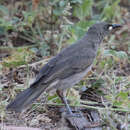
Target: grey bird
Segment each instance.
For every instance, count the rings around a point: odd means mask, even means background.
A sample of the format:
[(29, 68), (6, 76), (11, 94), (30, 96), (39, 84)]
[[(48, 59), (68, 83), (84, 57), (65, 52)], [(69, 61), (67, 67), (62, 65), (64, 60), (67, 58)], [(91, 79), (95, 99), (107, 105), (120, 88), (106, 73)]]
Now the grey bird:
[(100, 44), (106, 35), (108, 35), (111, 31), (121, 27), (121, 25), (117, 24), (109, 24), (105, 22), (95, 23), (92, 27), (89, 28), (87, 33), (78, 41), (75, 43), (64, 49), (58, 54), (50, 60), (49, 61), (46, 65), (42, 67), (34, 82), (30, 85), (30, 87), (18, 94), (16, 97), (7, 107), (8, 110), (13, 110), (17, 112), (20, 112), (30, 104), (41, 95), (44, 91), (48, 92), (54, 88), (61, 99), (63, 103), (65, 103), (67, 111), (69, 115), (74, 115), (74, 114), (68, 104), (64, 94), (64, 90), (65, 90), (72, 87), (80, 81), (91, 69), (94, 60), (97, 54), (97, 51)]

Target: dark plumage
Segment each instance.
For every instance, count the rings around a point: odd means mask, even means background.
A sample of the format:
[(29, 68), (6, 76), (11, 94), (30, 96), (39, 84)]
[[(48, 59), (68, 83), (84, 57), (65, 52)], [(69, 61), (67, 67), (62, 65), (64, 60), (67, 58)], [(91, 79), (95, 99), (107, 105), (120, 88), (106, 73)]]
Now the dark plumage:
[(20, 111), (24, 108), (26, 107), (34, 101), (41, 93), (45, 91), (49, 91), (52, 89), (56, 89), (63, 102), (65, 103), (69, 112), (69, 114), (73, 114), (72, 113), (69, 107), (63, 94), (63, 91), (68, 88), (70, 88), (80, 81), (88, 72), (91, 68), (93, 62), (96, 56), (98, 48), (104, 37), (110, 33), (113, 29), (120, 27), (120, 25), (114, 24), (110, 24), (103, 22), (95, 24), (93, 26), (89, 28), (88, 32), (85, 34), (83, 38), (78, 41), (74, 44), (64, 49), (57, 55), (53, 58), (44, 66), (41, 69), (35, 80), (33, 84), (31, 84), (29, 88), (20, 93), (7, 107), (7, 109), (18, 111)]

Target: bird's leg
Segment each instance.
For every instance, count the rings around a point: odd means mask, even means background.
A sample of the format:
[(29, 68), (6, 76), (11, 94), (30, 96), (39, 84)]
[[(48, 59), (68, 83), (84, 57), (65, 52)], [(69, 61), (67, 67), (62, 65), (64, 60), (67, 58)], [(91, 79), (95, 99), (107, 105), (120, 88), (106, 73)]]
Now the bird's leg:
[(64, 95), (63, 91), (62, 90), (58, 90), (56, 91), (58, 95), (62, 101), (65, 105), (68, 112), (69, 116), (72, 116), (75, 117), (73, 116), (78, 117), (81, 115), (73, 113), (69, 105), (65, 96)]
[(69, 105), (65, 96), (64, 95), (63, 91), (59, 90), (56, 91), (61, 100), (65, 105), (67, 110), (70, 115), (73, 114), (71, 109)]

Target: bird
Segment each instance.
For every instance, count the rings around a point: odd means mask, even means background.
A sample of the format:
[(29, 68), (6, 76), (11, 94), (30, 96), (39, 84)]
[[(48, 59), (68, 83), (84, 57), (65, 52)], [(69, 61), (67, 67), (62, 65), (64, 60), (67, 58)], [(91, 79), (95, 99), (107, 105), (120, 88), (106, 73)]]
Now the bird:
[(76, 114), (72, 112), (72, 111), (65, 96), (65, 90), (72, 87), (83, 79), (91, 69), (93, 64), (93, 62), (96, 57), (98, 49), (103, 40), (105, 36), (109, 35), (112, 31), (122, 27), (122, 25), (118, 24), (113, 24), (105, 22), (99, 22), (94, 24), (88, 29), (83, 37), (73, 44), (64, 49), (58, 54), (48, 61), (40, 70), (33, 83), (28, 88), (23, 91), (19, 93), (13, 101), (6, 106), (7, 110), (12, 110), (16, 112), (20, 112), (24, 109), (29, 105), (33, 103), (43, 92), (48, 92), (52, 90), (56, 90), (56, 92), (60, 98), (63, 103), (65, 104), (67, 112), (70, 116), (74, 116)]

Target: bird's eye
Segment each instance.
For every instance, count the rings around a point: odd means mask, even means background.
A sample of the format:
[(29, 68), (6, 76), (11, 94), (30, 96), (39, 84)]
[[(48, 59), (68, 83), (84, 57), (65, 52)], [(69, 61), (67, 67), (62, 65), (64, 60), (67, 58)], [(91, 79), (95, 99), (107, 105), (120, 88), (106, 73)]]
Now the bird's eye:
[(113, 29), (113, 26), (110, 24), (106, 26), (106, 29), (110, 31)]
[(110, 32), (113, 28), (111, 24), (108, 28), (108, 29)]

